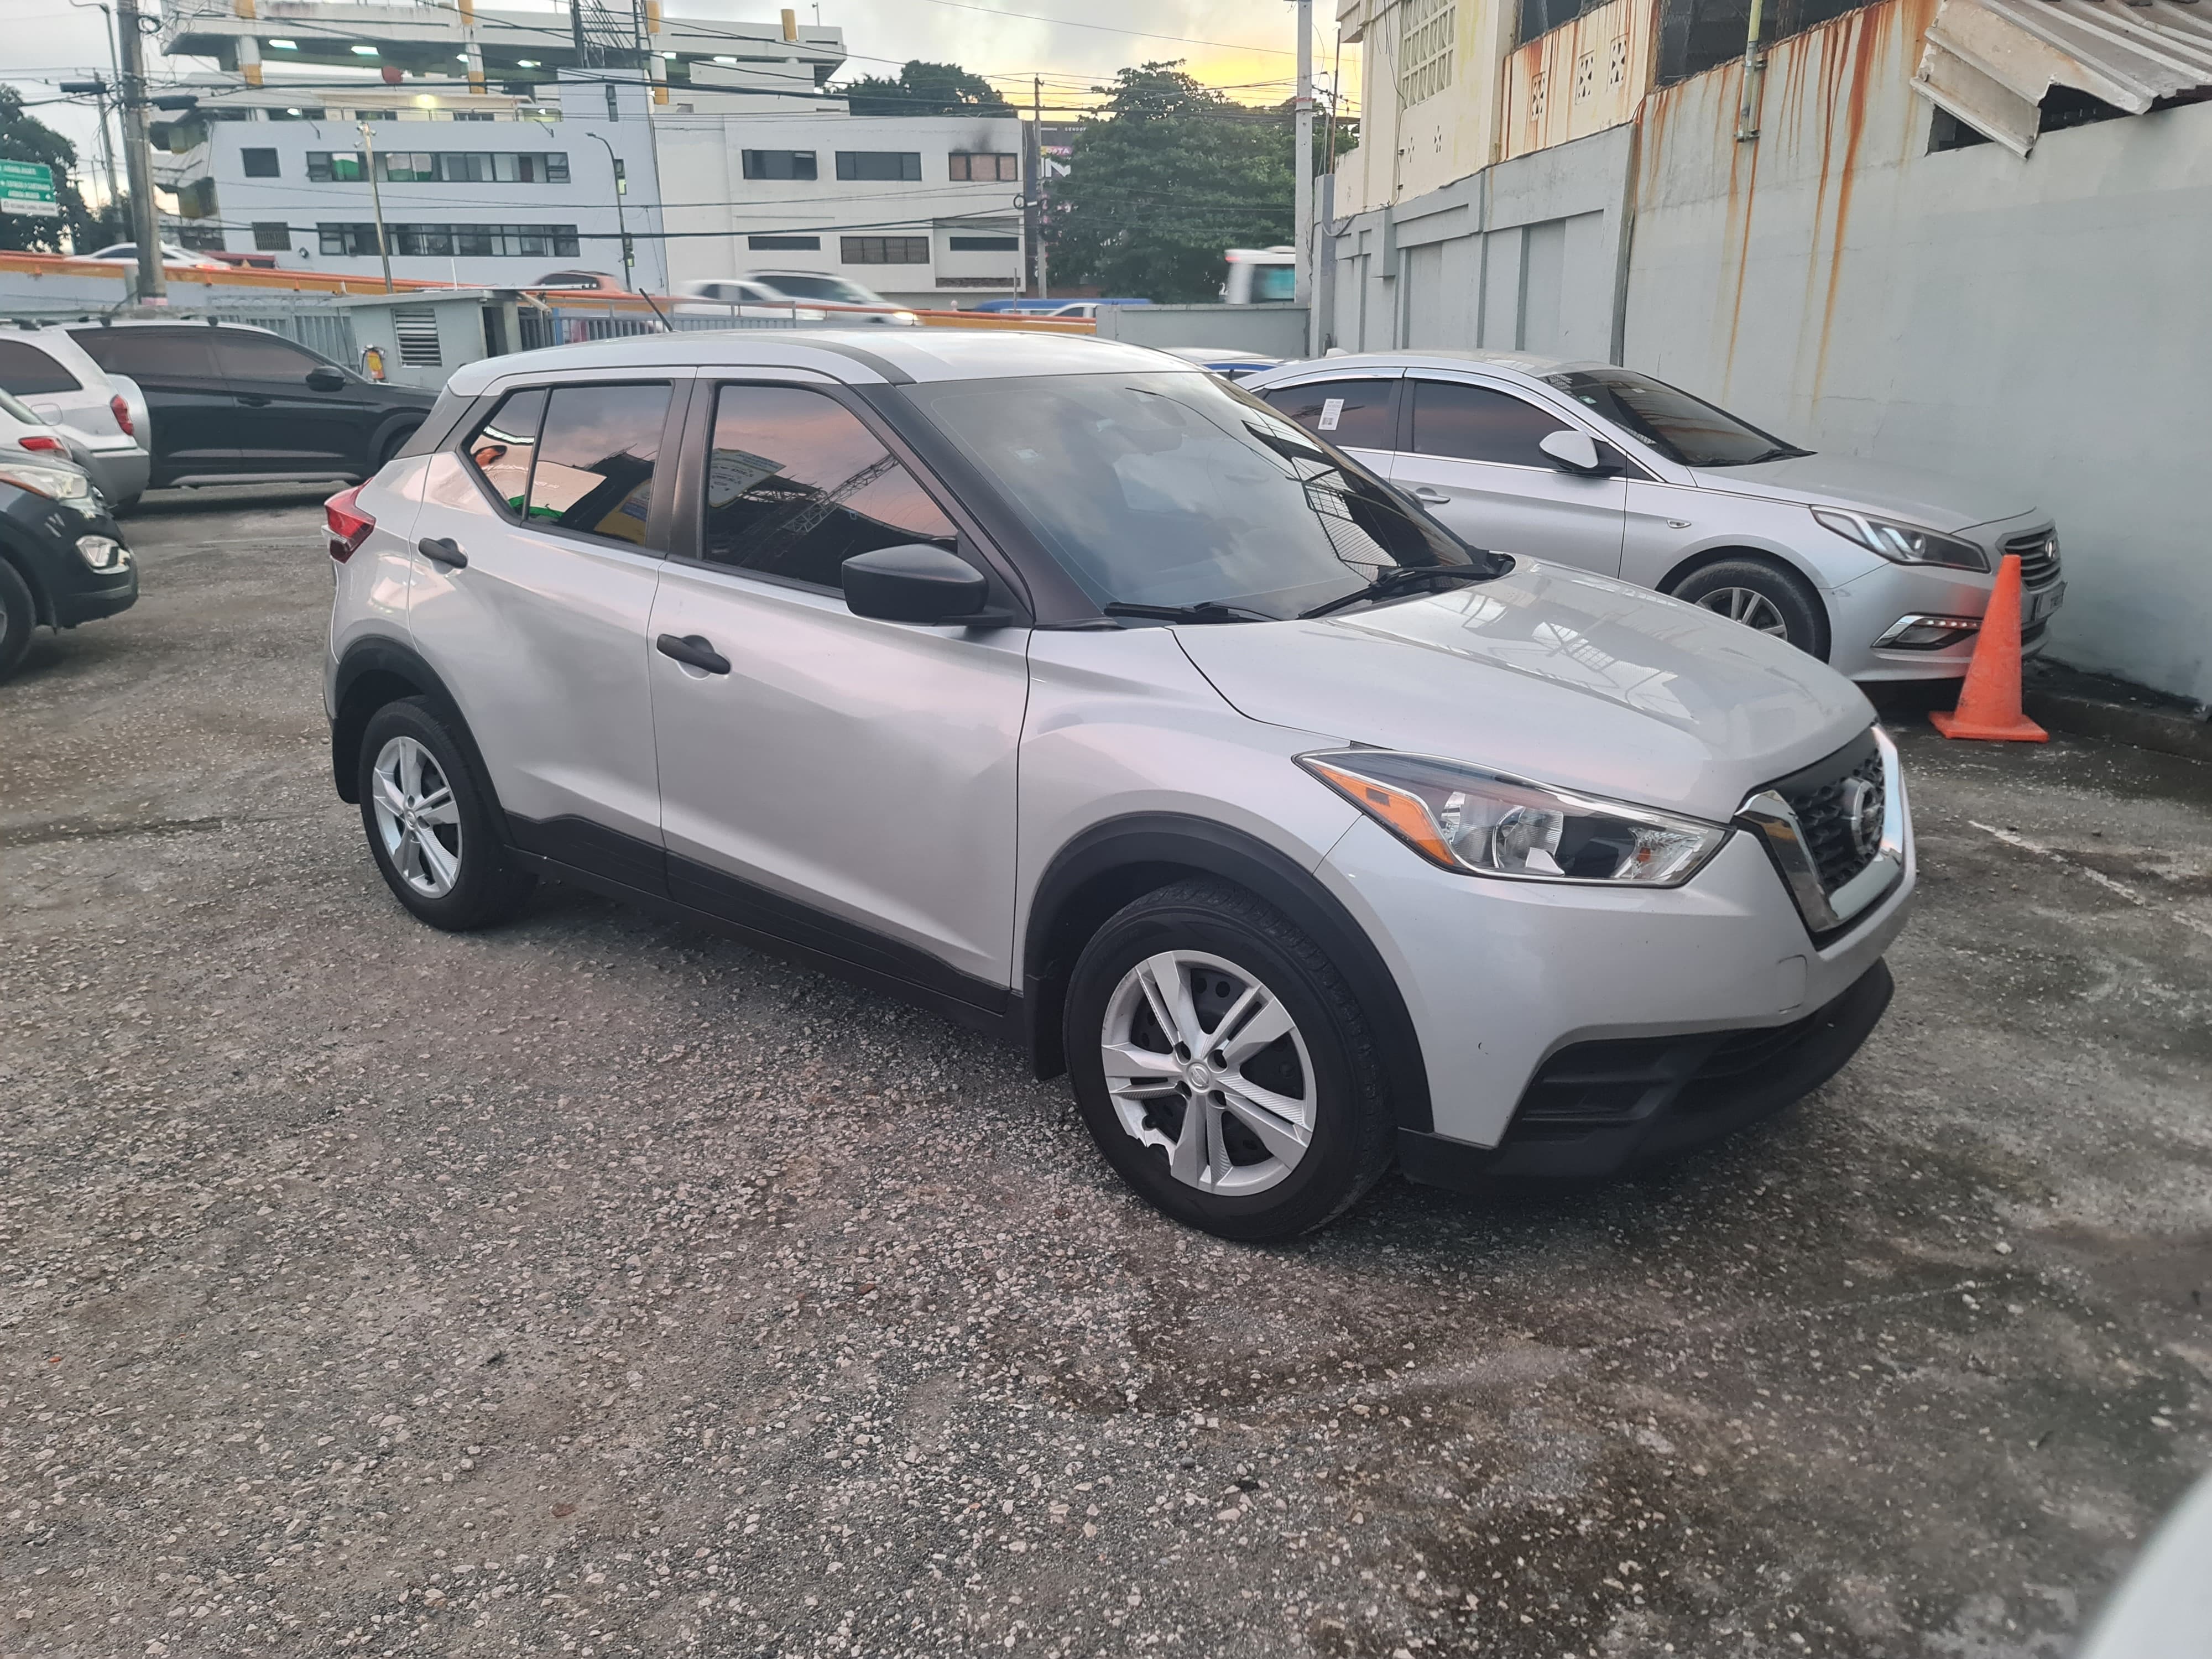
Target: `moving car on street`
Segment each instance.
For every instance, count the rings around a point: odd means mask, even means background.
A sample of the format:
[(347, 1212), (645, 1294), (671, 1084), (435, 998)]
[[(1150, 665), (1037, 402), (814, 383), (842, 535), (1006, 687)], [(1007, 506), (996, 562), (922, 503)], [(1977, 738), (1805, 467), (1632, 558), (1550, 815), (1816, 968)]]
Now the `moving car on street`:
[(356, 482), (371, 475), (407, 441), (435, 400), (430, 392), (371, 380), (279, 334), (250, 325), (161, 321), (72, 324), (65, 332), (94, 363), (135, 380), (151, 406), (154, 441), (150, 481), (154, 488), (302, 480)]
[(679, 300), (675, 308), (680, 314), (721, 316), (746, 319), (779, 319), (807, 324), (821, 324), (828, 314), (818, 307), (808, 306), (779, 294), (759, 283), (734, 278), (688, 281), (678, 285)]
[[(162, 242), (156, 246), (163, 266), (194, 269), (224, 268), (226, 262), (209, 255), (187, 250), (176, 244)], [(82, 257), (88, 260), (136, 265), (138, 257), (138, 245), (134, 242), (122, 242), (107, 246)]]
[(848, 279), (823, 273), (783, 270), (757, 270), (747, 273), (744, 280), (767, 289), (775, 297), (817, 305), (830, 313), (832, 325), (919, 325), (919, 315)]
[(128, 609), (137, 597), (137, 567), (106, 503), (85, 471), (62, 456), (0, 452), (0, 681), (18, 670), (37, 627), (70, 628)]
[(17, 398), (36, 419), (52, 427), (72, 459), (89, 473), (98, 488), (117, 511), (127, 511), (147, 487), (151, 468), (149, 411), (142, 390), (125, 375), (106, 372), (62, 327), (30, 327), (0, 332), (0, 389)]
[(1245, 381), (1246, 387), (1321, 437), (1354, 453), (1464, 538), (1570, 565), (1673, 595), (1789, 642), (1858, 681), (1936, 679), (1964, 674), (2002, 554), (2021, 556), (2023, 647), (2034, 654), (2065, 594), (2051, 518), (2013, 496), (1912, 470), (1799, 448), (1691, 395), (1632, 369), (1514, 354), (1429, 350), (1348, 356), (1291, 364)]
[(1564, 565), (1484, 552), (1405, 501), (1378, 473), (1191, 362), (1087, 336), (848, 331), (657, 334), (466, 365), (406, 454), (327, 507), (337, 580), (326, 680), (335, 780), (398, 902), (433, 927), (471, 929), (511, 915), (540, 876), (574, 881), (706, 923), (1025, 1044), (1041, 1076), (1066, 1071), (1097, 1146), (1131, 1186), (1173, 1217), (1230, 1237), (1279, 1237), (1338, 1216), (1390, 1166), (1447, 1187), (1494, 1175), (1595, 1176), (1692, 1146), (1780, 1109), (1844, 1065), (1891, 996), (1882, 953), (1904, 924), (1915, 874), (1896, 752), (1851, 683), (1780, 640)]

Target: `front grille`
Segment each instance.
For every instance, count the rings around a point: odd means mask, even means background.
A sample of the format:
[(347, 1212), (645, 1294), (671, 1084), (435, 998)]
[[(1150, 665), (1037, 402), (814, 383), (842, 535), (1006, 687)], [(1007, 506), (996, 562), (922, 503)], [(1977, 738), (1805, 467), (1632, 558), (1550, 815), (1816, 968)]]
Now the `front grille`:
[(2047, 529), (2010, 537), (2002, 544), (2002, 551), (2021, 556), (2023, 586), (2032, 588), (2044, 586), (2058, 577), (2060, 571), (2059, 542), (2054, 532)]
[(1832, 895), (1869, 864), (1879, 847), (1862, 849), (1854, 831), (1855, 811), (1863, 800), (1863, 792), (1853, 787), (1853, 780), (1863, 781), (1874, 790), (1872, 811), (1879, 812), (1883, 803), (1884, 777), (1881, 757), (1868, 741), (1865, 754), (1847, 769), (1821, 779), (1802, 774), (1775, 787), (1796, 815), (1805, 845), (1812, 857), (1822, 889)]

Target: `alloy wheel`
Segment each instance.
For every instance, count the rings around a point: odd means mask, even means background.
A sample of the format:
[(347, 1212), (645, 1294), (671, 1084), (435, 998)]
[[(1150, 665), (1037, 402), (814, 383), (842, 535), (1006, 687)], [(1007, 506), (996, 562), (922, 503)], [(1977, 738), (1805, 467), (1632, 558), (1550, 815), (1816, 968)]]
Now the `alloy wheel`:
[(441, 898), (451, 892), (459, 875), (463, 849), (461, 825), (453, 789), (432, 751), (414, 738), (400, 734), (389, 739), (379, 752), (373, 769), (371, 804), (379, 835), (392, 866), (411, 890), (427, 898)]
[(1768, 597), (1751, 588), (1728, 586), (1698, 596), (1694, 604), (1768, 635), (1787, 639), (1789, 628), (1778, 607)]
[(1314, 1071), (1304, 1037), (1283, 1001), (1255, 976), (1219, 956), (1173, 949), (1143, 958), (1125, 974), (1108, 1004), (1100, 1036), (1106, 1086), (1120, 1125), (1134, 1140), (1163, 1152), (1175, 1180), (1205, 1192), (1249, 1196), (1288, 1179), (1310, 1147), (1317, 1116)]

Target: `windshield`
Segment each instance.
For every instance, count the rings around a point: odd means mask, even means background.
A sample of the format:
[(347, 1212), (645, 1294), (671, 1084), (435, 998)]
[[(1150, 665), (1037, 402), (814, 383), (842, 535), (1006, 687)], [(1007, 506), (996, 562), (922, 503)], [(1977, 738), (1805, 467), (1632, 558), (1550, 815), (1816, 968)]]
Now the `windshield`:
[(881, 305), (886, 302), (878, 295), (857, 284), (831, 276), (780, 275), (763, 279), (782, 295), (854, 305)]
[(1224, 605), (1280, 619), (1354, 592), (1391, 568), (1493, 563), (1407, 504), (1380, 481), (1272, 410), (1207, 374), (1170, 373), (1054, 376), (916, 385), (907, 393), (999, 489), (1016, 513), (1096, 602), (1169, 606)]
[(1813, 452), (1798, 448), (1673, 386), (1631, 370), (1608, 368), (1565, 372), (1547, 377), (1547, 383), (1571, 396), (1662, 455), (1682, 465), (1705, 468), (1734, 466), (1809, 454)]

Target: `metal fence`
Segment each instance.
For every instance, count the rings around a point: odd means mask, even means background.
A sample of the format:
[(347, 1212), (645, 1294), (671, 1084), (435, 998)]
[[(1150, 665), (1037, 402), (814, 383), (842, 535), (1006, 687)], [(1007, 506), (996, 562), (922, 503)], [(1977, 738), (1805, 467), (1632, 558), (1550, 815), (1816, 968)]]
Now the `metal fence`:
[(195, 320), (215, 320), (258, 326), (279, 333), (332, 361), (355, 368), (360, 362), (351, 319), (346, 312), (334, 309), (306, 309), (286, 306), (195, 310), (178, 313)]

